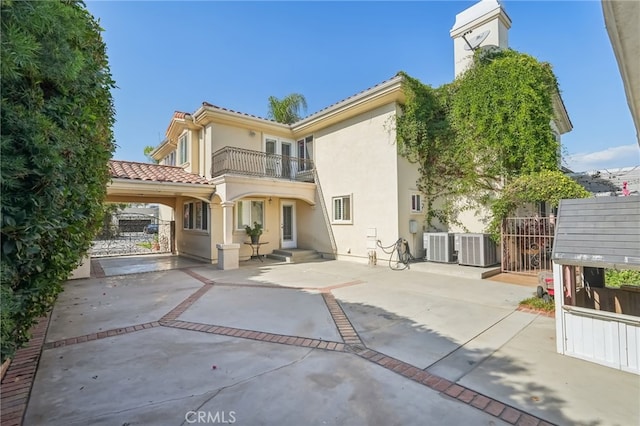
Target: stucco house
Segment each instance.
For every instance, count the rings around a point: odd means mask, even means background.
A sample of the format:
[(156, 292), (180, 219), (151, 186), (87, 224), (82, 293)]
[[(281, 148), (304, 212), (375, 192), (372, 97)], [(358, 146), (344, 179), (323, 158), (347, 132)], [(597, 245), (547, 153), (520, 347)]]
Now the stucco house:
[[(243, 227), (257, 222), (263, 226), (261, 254), (281, 249), (312, 249), (324, 257), (366, 261), (376, 249), (376, 240), (387, 246), (401, 237), (408, 239), (411, 252), (423, 256), (422, 237), (424, 214), (421, 196), (416, 187), (419, 169), (397, 153), (394, 121), (404, 101), (401, 74), (336, 103), (290, 125), (231, 110), (205, 102), (193, 112), (175, 112), (169, 123), (164, 140), (151, 154), (162, 165), (118, 164), (119, 170), (130, 170), (119, 175), (109, 188), (109, 200), (125, 201), (128, 193), (137, 193), (145, 202), (161, 203), (161, 217), (175, 220), (175, 239), (177, 253), (216, 263), (223, 269), (237, 268), (240, 260), (248, 259), (253, 253)], [(470, 63), (473, 51), (467, 48), (471, 35), (483, 35), (474, 40), (475, 47), (494, 46), (506, 48), (511, 20), (497, 0), (483, 0), (457, 15), (451, 34), (454, 43), (456, 75), (464, 71)], [(554, 101), (556, 120), (551, 125), (558, 137), (572, 128), (559, 94)], [(470, 232), (482, 232), (484, 225), (477, 216), (461, 218)], [(377, 257), (384, 258), (384, 253), (377, 249)], [(180, 177), (175, 179), (165, 178), (165, 174)]]

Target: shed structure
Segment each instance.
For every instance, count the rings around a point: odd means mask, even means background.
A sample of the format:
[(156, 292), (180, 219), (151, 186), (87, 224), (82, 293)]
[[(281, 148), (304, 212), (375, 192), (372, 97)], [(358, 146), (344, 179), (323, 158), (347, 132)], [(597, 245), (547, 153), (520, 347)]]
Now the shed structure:
[(561, 200), (558, 211), (555, 239), (552, 257), (554, 264), (554, 287), (555, 293), (557, 352), (640, 375), (640, 287), (622, 286), (618, 289), (605, 287), (604, 269), (640, 270), (640, 196), (624, 197), (599, 197), (588, 199)]

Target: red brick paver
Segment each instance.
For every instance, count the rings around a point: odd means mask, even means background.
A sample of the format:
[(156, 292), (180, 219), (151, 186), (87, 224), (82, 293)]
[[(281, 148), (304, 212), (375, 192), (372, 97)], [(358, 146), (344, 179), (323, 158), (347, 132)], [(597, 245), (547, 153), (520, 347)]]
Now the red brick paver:
[[(550, 424), (541, 419), (443, 378), (430, 373), (410, 364), (366, 347), (337, 300), (331, 292), (332, 288), (338, 288), (364, 283), (357, 281), (320, 289), (328, 310), (344, 342), (335, 342), (296, 336), (281, 335), (250, 330), (177, 320), (188, 308), (214, 286), (213, 281), (185, 267), (182, 271), (205, 284), (157, 321), (128, 326), (70, 338), (44, 344), (44, 336), (48, 322), (48, 317), (41, 320), (35, 328), (32, 340), (28, 347), (18, 351), (2, 382), (2, 426), (20, 425), (25, 411), (41, 350), (79, 344), (90, 341), (132, 333), (151, 328), (161, 326), (212, 334), (223, 335), (252, 340), (325, 350), (351, 353), (430, 388), (447, 396), (517, 426), (541, 426)], [(301, 290), (299, 288), (263, 285), (248, 285), (252, 287)], [(239, 286), (242, 284), (214, 284)]]
[(500, 418), (505, 421), (512, 424), (516, 424), (522, 413), (510, 407), (506, 407), (502, 414), (501, 414)]
[(37, 323), (31, 328), (30, 332), (32, 337), (25, 347), (16, 352), (2, 380), (0, 388), (0, 411), (2, 419), (2, 426), (10, 426), (21, 425), (24, 414), (40, 357), (45, 338), (47, 328), (49, 323), (50, 315), (39, 319)]
[[(322, 294), (323, 298), (331, 316), (344, 342), (350, 345), (362, 345), (362, 342), (342, 308), (336, 300), (333, 294), (328, 291), (324, 291)], [(346, 283), (352, 285), (358, 284), (360, 282), (354, 282), (354, 284)]]
[(97, 340), (120, 335), (134, 333), (138, 331), (155, 327), (161, 325), (157, 322), (148, 322), (150, 323), (137, 324), (137, 325), (119, 328), (102, 331), (95, 333), (60, 340), (52, 342), (48, 342), (43, 345), (44, 350), (83, 343), (88, 341)]

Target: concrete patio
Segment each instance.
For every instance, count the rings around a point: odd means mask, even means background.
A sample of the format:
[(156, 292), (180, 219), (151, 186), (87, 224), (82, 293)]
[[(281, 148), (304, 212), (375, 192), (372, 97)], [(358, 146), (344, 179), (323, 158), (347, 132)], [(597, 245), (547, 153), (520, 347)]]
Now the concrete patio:
[(157, 259), (154, 273), (153, 260), (147, 257), (137, 262), (125, 259), (101, 260), (102, 277), (68, 282), (51, 315), (44, 345), (24, 419), (24, 425), (105, 425), (221, 423), (283, 425), (305, 424), (384, 425), (450, 425), (547, 424), (570, 425), (636, 425), (640, 420), (640, 381), (637, 376), (556, 354), (554, 319), (515, 310), (519, 301), (531, 295), (531, 288), (497, 282), (431, 274), (415, 270), (396, 271), (349, 262), (322, 261), (300, 264), (245, 262), (239, 270), (225, 271), (184, 259)]

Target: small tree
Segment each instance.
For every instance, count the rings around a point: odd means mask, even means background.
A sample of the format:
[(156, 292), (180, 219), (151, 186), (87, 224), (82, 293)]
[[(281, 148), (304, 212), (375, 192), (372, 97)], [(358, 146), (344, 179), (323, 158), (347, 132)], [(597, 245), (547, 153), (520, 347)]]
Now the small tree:
[(108, 163), (114, 148), (112, 129), (114, 117), (111, 89), (114, 85), (109, 69), (100, 27), (81, 2), (69, 1), (48, 1), (34, 2), (5, 0), (1, 5), (1, 49), (0, 58), (2, 105), (0, 113), (2, 171), (1, 188), (1, 223), (2, 245), (0, 258), (2, 295), (1, 356), (3, 361), (29, 339), (28, 330), (36, 320), (50, 309), (68, 276), (87, 252), (102, 218), (102, 204), (109, 178)]
[(268, 108), (268, 117), (278, 122), (286, 124), (291, 124), (301, 119), (300, 111), (304, 111), (306, 114), (307, 105), (305, 97), (302, 95), (297, 93), (293, 93), (281, 99), (271, 96), (267, 99), (269, 103)]

